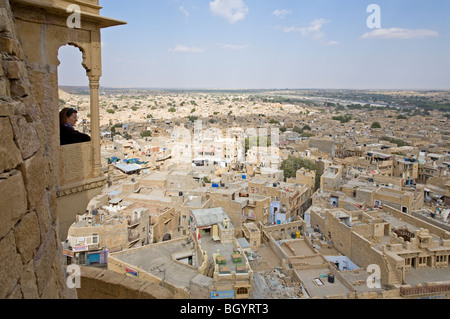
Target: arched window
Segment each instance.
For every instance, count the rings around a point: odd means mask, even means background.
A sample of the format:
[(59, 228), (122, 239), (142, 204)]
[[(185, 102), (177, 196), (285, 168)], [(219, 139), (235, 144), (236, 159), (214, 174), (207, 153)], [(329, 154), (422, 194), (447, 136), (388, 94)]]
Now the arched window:
[(69, 86), (84, 87), (88, 89), (89, 85), (89, 80), (86, 74), (86, 71), (82, 65), (83, 61), (82, 53), (80, 49), (72, 45), (67, 45), (60, 47), (58, 53), (58, 59), (60, 63), (58, 70), (58, 86)]
[(58, 59), (60, 63), (58, 69), (58, 78), (59, 110), (64, 112), (58, 113), (58, 120), (64, 125), (60, 127), (61, 141), (61, 145), (80, 143), (90, 141), (90, 136), (87, 135), (90, 133), (90, 95), (89, 80), (86, 74), (86, 71), (83, 66), (83, 56), (81, 50), (71, 45), (61, 46), (58, 52)]

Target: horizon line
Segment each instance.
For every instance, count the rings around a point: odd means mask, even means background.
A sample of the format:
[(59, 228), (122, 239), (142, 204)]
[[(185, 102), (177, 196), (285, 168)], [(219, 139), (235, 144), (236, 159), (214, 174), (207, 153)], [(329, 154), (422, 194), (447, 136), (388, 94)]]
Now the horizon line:
[[(408, 91), (406, 90), (415, 91), (450, 91), (450, 88), (221, 88), (219, 87), (215, 88), (197, 87), (199, 88), (167, 87), (143, 87), (109, 86), (100, 86), (100, 88), (107, 89), (129, 89), (152, 90), (193, 90), (191, 91), (200, 90), (207, 90), (248, 91), (252, 90), (263, 91), (268, 91), (272, 90), (279, 91), (307, 90), (333, 90), (374, 91)], [(58, 88), (66, 87), (77, 88), (85, 88), (89, 89), (89, 85), (58, 85)]]

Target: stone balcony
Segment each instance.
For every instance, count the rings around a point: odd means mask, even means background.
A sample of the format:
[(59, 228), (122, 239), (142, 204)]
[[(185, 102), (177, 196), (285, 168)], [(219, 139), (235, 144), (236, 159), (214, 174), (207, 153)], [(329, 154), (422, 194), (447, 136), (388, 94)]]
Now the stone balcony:
[(95, 172), (93, 163), (94, 159), (93, 148), (92, 142), (83, 143), (61, 146), (60, 169), (60, 175), (59, 185), (57, 193), (58, 197), (72, 194), (92, 188), (103, 187), (106, 183), (106, 176), (100, 172), (98, 173)]
[(102, 189), (106, 186), (107, 180), (106, 176), (99, 170), (97, 172), (94, 164), (94, 151), (93, 142), (82, 143), (62, 146), (60, 148), (59, 182), (57, 188), (57, 212), (60, 223), (60, 234), (61, 238), (65, 238), (69, 228), (75, 220), (75, 215), (85, 213), (90, 200), (101, 192)]

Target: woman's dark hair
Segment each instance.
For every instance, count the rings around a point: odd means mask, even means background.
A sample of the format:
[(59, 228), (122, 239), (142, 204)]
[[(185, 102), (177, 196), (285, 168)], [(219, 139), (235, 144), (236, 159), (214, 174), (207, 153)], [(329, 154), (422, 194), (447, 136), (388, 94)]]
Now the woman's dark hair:
[(60, 124), (63, 125), (67, 122), (67, 118), (68, 118), (74, 113), (78, 113), (78, 111), (73, 108), (63, 108), (60, 112)]

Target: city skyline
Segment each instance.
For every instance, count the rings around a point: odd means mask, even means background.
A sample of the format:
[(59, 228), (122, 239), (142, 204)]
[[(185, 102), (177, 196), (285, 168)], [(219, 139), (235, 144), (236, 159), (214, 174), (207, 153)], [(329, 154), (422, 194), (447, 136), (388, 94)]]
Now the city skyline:
[[(126, 8), (120, 1), (110, 0), (101, 11), (101, 15), (126, 21), (128, 25), (102, 30), (102, 62), (103, 74), (100, 84), (105, 87), (120, 87), (206, 89), (435, 89), (448, 89), (450, 62), (448, 58), (450, 52), (448, 2), (434, 0), (432, 5), (418, 1), (307, 1), (231, 0), (199, 1), (189, 0), (137, 1), (127, 2)], [(71, 47), (60, 48), (59, 85), (88, 86), (88, 80), (81, 65), (81, 54), (78, 49)], [(369, 10), (371, 4), (377, 4), (379, 12)], [(370, 20), (379, 24), (371, 25)]]

